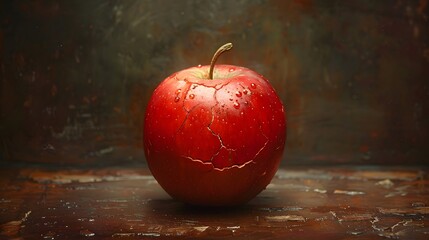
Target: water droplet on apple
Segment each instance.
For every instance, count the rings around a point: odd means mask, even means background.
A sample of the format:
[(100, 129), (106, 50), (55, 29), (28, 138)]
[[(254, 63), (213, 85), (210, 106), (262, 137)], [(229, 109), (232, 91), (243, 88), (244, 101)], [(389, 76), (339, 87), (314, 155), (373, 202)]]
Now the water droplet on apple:
[(231, 98), (228, 99), (231, 101), (233, 101), (233, 99)]
[(201, 68), (203, 66), (200, 64), (196, 67)]
[(194, 94), (190, 94), (189, 97), (190, 99), (194, 99), (195, 97), (195, 95)]
[(240, 106), (241, 105), (237, 102), (236, 102), (233, 104), (234, 108), (238, 109)]
[(237, 91), (236, 94), (237, 97), (241, 97), (242, 95), (243, 94), (239, 91)]
[(248, 94), (248, 90), (246, 89), (244, 89), (243, 92), (246, 96)]
[(242, 115), (243, 117), (244, 113), (243, 110), (242, 112), (241, 110), (240, 115)]
[(256, 88), (256, 84), (252, 83), (251, 86), (251, 87), (255, 89)]
[(178, 102), (180, 99), (180, 97), (176, 97), (174, 100), (174, 102)]
[(181, 93), (181, 89), (177, 89), (175, 93), (177, 94), (177, 95)]
[(235, 71), (235, 68), (231, 68), (230, 67), (229, 72), (231, 72)]

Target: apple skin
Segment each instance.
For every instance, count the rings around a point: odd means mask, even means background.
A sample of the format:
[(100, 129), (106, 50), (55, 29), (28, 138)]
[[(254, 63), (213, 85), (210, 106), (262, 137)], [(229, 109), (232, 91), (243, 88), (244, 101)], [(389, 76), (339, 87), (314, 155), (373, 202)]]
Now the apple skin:
[(215, 65), (213, 79), (208, 79), (209, 66), (199, 66), (176, 72), (168, 77), (155, 89), (147, 107), (144, 122), (143, 140), (146, 159), (152, 174), (165, 191), (175, 199), (194, 205), (211, 206), (228, 206), (242, 204), (253, 198), (269, 184), (278, 168), (283, 152), (286, 139), (286, 121), (284, 107), (274, 89), (263, 76), (247, 68), (230, 65)]

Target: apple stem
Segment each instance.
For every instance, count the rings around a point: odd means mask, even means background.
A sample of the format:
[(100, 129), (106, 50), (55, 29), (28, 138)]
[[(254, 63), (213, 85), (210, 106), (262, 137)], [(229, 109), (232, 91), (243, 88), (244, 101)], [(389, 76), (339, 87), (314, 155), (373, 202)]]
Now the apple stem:
[(213, 56), (210, 64), (209, 79), (212, 80), (213, 78), (214, 67), (215, 63), (220, 55), (225, 52), (231, 49), (232, 49), (233, 45), (232, 43), (227, 43), (223, 45), (215, 52), (215, 54)]

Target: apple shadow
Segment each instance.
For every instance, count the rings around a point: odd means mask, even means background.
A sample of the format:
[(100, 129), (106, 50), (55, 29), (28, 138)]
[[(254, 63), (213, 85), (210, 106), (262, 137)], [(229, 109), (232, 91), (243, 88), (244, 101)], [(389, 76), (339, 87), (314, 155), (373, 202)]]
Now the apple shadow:
[(153, 199), (145, 205), (151, 209), (151, 211), (148, 211), (155, 215), (169, 215), (175, 217), (196, 217), (200, 216), (207, 217), (228, 217), (234, 216), (251, 215), (254, 210), (254, 206), (248, 204), (244, 204), (235, 206), (206, 206), (194, 205), (185, 203), (172, 199)]

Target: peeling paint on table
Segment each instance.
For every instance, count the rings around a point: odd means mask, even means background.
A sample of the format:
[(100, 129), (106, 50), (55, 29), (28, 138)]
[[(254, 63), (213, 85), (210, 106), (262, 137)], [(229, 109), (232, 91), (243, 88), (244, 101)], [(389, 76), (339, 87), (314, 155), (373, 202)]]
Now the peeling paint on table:
[(74, 170), (15, 168), (0, 170), (0, 237), (20, 239), (33, 238), (56, 239), (71, 238), (110, 239), (160, 238), (171, 237), (196, 238), (219, 237), (225, 238), (304, 239), (316, 236), (320, 239), (343, 239), (355, 237), (359, 239), (427, 239), (429, 232), (429, 201), (428, 172), (426, 168), (345, 167), (341, 168), (325, 167), (310, 169), (296, 167), (285, 169), (280, 169), (270, 185), (254, 199), (247, 204), (233, 208), (205, 208), (186, 205), (171, 199), (159, 186), (146, 167), (136, 168), (107, 168), (87, 170), (81, 169)]

